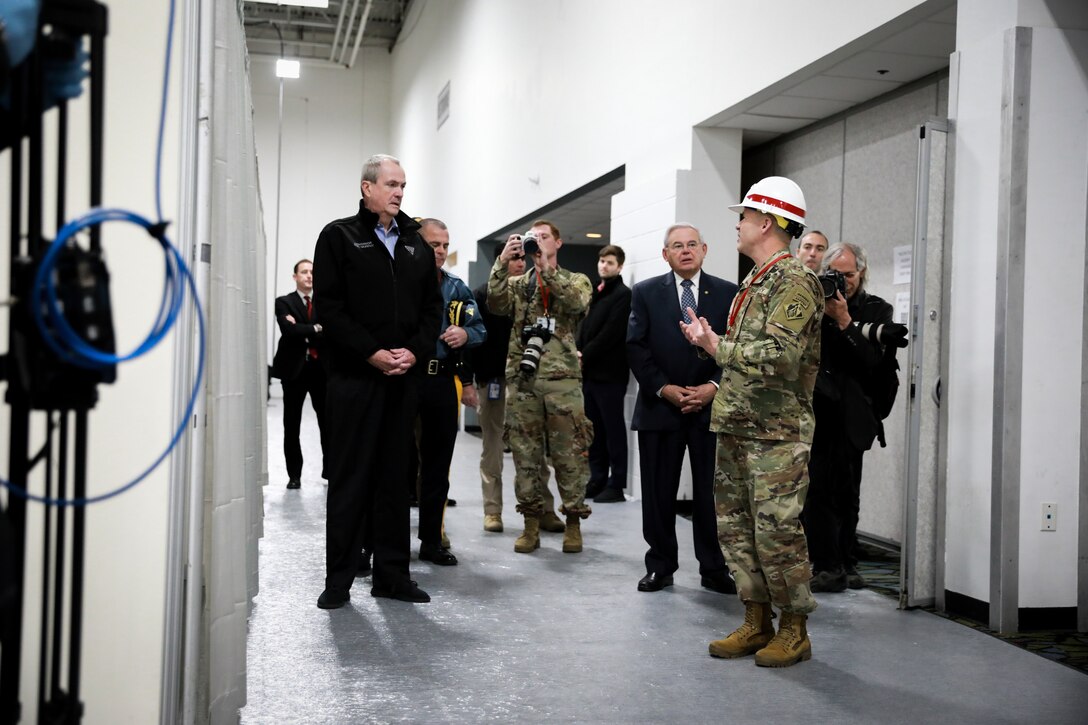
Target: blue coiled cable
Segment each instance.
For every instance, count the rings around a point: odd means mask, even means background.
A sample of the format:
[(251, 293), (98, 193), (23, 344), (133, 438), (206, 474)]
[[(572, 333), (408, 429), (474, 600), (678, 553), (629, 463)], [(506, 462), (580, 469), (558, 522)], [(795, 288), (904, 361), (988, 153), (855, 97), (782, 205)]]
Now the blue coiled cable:
[[(140, 483), (168, 456), (182, 436), (195, 407), (203, 377), (206, 335), (202, 309), (192, 274), (182, 257), (163, 232), (163, 225), (154, 223), (134, 213), (116, 209), (95, 209), (65, 225), (42, 259), (33, 283), (30, 303), (34, 320), (48, 346), (66, 362), (92, 368), (115, 364), (136, 358), (154, 348), (175, 324), (187, 288), (192, 298), (198, 324), (199, 349), (197, 373), (185, 411), (166, 449), (137, 477), (112, 491), (88, 498), (66, 499), (38, 496), (8, 482), (2, 482), (10, 491), (26, 499), (57, 506), (81, 506), (102, 501), (120, 494)], [(98, 350), (77, 335), (63, 316), (52, 280), (52, 272), (61, 251), (69, 238), (84, 228), (109, 221), (125, 221), (141, 226), (160, 242), (166, 256), (166, 279), (158, 317), (144, 341), (127, 354), (119, 355)], [(54, 329), (50, 330), (43, 315), (43, 307), (47, 310)]]
[[(136, 478), (107, 493), (87, 498), (67, 499), (38, 496), (3, 479), (0, 484), (16, 495), (29, 500), (56, 506), (84, 506), (114, 497), (137, 485), (161, 464), (178, 443), (191, 417), (197, 401), (203, 376), (206, 338), (203, 312), (192, 274), (178, 250), (171, 244), (165, 233), (167, 223), (162, 220), (161, 191), (161, 162), (176, 0), (170, 0), (162, 96), (156, 153), (155, 184), (156, 209), (160, 222), (154, 223), (139, 215), (125, 210), (103, 208), (93, 209), (62, 228), (40, 262), (31, 290), (31, 312), (46, 344), (65, 362), (88, 368), (99, 368), (138, 358), (157, 346), (174, 325), (184, 302), (186, 287), (191, 295), (198, 324), (199, 355), (197, 373), (186, 408), (166, 449)], [(146, 338), (128, 354), (119, 355), (99, 350), (80, 337), (67, 321), (59, 304), (52, 274), (60, 253), (71, 238), (80, 231), (89, 227), (115, 221), (128, 222), (142, 227), (162, 245), (165, 257), (165, 278), (163, 295), (156, 318)], [(48, 328), (42, 307), (47, 308), (53, 329)]]

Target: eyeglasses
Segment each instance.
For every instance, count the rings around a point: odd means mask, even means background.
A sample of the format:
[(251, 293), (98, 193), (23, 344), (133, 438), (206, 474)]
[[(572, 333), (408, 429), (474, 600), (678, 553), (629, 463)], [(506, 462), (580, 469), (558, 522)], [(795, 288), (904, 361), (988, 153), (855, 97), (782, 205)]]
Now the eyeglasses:
[(683, 249), (695, 250), (702, 246), (702, 243), (697, 241), (690, 241), (686, 243), (678, 242), (673, 243), (667, 246), (671, 251), (678, 252), (685, 250)]
[(516, 255), (511, 257), (511, 260), (516, 261), (520, 261), (525, 259), (525, 255)]

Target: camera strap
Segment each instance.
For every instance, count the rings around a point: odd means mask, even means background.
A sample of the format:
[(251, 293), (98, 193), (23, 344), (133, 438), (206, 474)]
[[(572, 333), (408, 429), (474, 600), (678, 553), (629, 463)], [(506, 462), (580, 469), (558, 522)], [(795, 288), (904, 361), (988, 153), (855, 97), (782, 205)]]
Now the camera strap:
[(755, 283), (780, 261), (785, 258), (793, 256), (789, 251), (785, 251), (768, 262), (755, 274), (741, 292), (734, 299), (727, 326), (726, 335), (732, 329), (735, 319), (741, 308), (751, 286)]
[(550, 292), (548, 287), (544, 285), (541, 276), (537, 270), (534, 270), (534, 275), (536, 278), (539, 289), (540, 289), (544, 313), (544, 317), (550, 317), (548, 308), (549, 306), (549, 294)]

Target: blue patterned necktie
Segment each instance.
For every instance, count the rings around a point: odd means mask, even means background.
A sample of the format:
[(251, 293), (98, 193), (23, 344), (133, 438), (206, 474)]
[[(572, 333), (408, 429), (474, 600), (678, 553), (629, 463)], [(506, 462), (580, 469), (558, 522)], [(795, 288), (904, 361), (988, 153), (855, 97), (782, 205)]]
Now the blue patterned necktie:
[(697, 311), (695, 300), (692, 290), (693, 282), (690, 280), (683, 280), (681, 283), (682, 288), (681, 301), (681, 309), (683, 318), (686, 323), (692, 323), (691, 318), (687, 311), (690, 308)]

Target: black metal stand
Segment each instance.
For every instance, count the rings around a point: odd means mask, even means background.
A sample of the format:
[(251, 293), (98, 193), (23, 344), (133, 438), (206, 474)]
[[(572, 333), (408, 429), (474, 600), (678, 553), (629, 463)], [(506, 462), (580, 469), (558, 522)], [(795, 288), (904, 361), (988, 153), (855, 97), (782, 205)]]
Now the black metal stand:
[[(12, 298), (8, 353), (0, 368), (7, 380), (6, 401), (10, 407), (9, 482), (27, 492), (32, 470), (42, 467), (45, 498), (82, 500), (86, 494), (87, 414), (97, 401), (97, 384), (112, 381), (112, 371), (94, 371), (63, 362), (45, 345), (28, 309), (31, 280), (46, 248), (44, 233), (44, 163), (42, 114), (46, 109), (46, 63), (53, 58), (72, 58), (84, 37), (90, 39), (89, 94), (90, 205), (101, 205), (102, 189), (106, 7), (94, 0), (43, 0), (36, 47), (27, 60), (11, 72), (11, 106), (0, 141), (10, 147), (10, 273)], [(85, 507), (72, 506), (70, 531), (67, 506), (48, 506), (43, 526), (42, 611), (38, 668), (38, 721), (51, 724), (76, 723), (81, 719), (80, 682)], [(0, 509), (6, 536), (0, 593), (0, 724), (15, 723), (22, 717), (19, 695), (25, 583), (26, 500), (9, 491), (6, 511)], [(57, 132), (56, 228), (62, 228), (65, 218), (68, 124), (66, 101), (59, 101)], [(29, 431), (32, 410), (45, 411), (44, 447), (31, 457)], [(96, 225), (89, 232), (91, 254), (100, 256), (100, 231)], [(24, 236), (24, 188), (26, 229)]]

